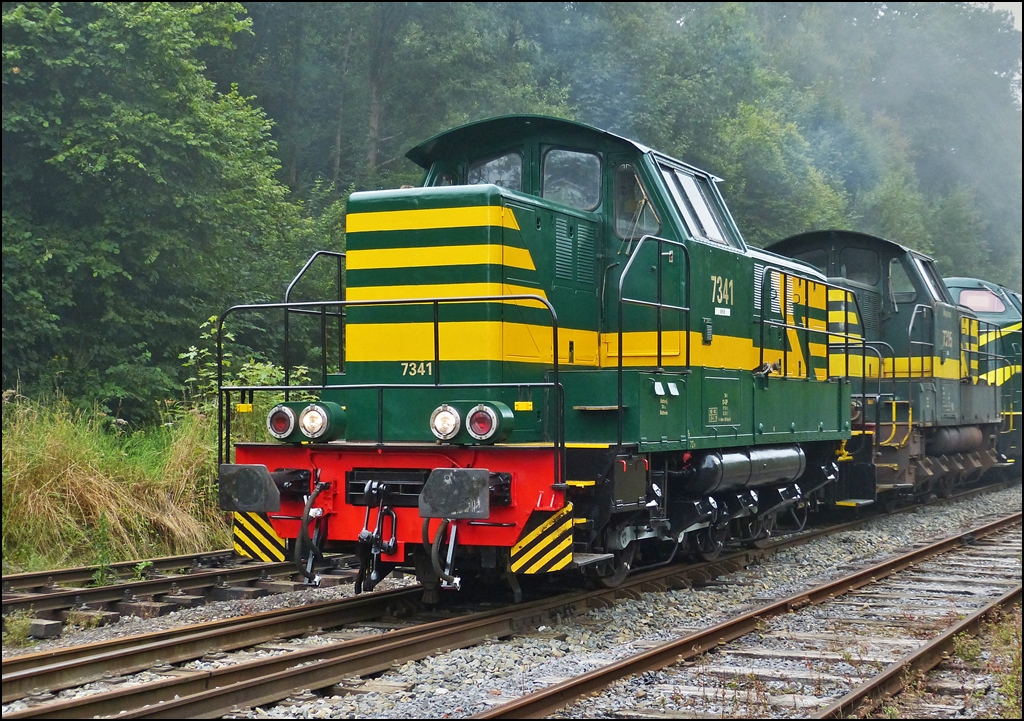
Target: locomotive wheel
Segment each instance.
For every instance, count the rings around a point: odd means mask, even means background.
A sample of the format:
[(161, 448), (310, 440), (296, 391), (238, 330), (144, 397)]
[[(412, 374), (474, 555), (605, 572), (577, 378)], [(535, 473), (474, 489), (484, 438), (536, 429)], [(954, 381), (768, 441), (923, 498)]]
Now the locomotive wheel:
[(613, 570), (610, 575), (599, 576), (598, 579), (603, 586), (609, 588), (616, 588), (623, 582), (630, 572), (636, 557), (639, 544), (635, 541), (628, 544), (626, 548), (620, 551), (613, 552), (615, 557), (612, 562), (613, 566)]
[(699, 556), (706, 561), (714, 561), (719, 557), (729, 534), (728, 531), (728, 526), (718, 526), (712, 525), (697, 532), (696, 536), (697, 550)]

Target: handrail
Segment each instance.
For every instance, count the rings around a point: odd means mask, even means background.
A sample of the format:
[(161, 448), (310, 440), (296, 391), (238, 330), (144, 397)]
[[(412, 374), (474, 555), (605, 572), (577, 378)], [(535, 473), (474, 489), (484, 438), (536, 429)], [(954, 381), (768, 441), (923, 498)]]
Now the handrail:
[[(290, 312), (317, 312), (323, 317), (327, 308), (338, 308), (340, 313), (350, 306), (433, 305), (434, 359), (434, 382), (430, 384), (396, 384), (395, 387), (407, 388), (414, 387), (550, 387), (555, 391), (553, 433), (555, 482), (562, 482), (564, 475), (565, 451), (564, 422), (564, 391), (559, 381), (559, 355), (557, 313), (549, 301), (542, 296), (531, 294), (513, 294), (509, 295), (487, 295), (452, 298), (444, 297), (393, 299), (323, 301), (246, 304), (233, 306), (222, 313), (217, 322), (218, 442), (218, 464), (230, 459), (230, 394), (234, 391), (252, 394), (255, 390), (268, 391), (317, 390), (373, 387), (380, 389), (378, 410), (379, 422), (383, 415), (382, 393), (389, 385), (348, 385), (327, 383), (326, 355), (322, 354), (322, 383), (298, 386), (289, 384), (288, 368), (285, 369), (285, 384), (272, 386), (229, 386), (224, 384), (224, 323), (229, 315), (248, 311), (284, 309), (286, 316)], [(551, 382), (503, 384), (456, 384), (440, 383), (439, 304), (479, 303), (496, 301), (526, 301), (538, 303), (547, 309), (551, 319), (553, 360)], [(378, 444), (383, 441), (378, 421)], [(325, 327), (321, 323), (321, 331), (325, 334)], [(320, 346), (325, 346), (325, 335)]]
[[(912, 363), (914, 356), (912, 351), (916, 347), (929, 347), (933, 350), (930, 356), (932, 365), (931, 376), (935, 375), (934, 362), (934, 352), (935, 346), (934, 341), (914, 341), (913, 336), (914, 326), (919, 315), (926, 320), (930, 312), (934, 316), (932, 305), (918, 303), (914, 307), (907, 331), (908, 347), (907, 361), (908, 359), (907, 378), (914, 378)], [(920, 357), (921, 361), (919, 374), (915, 377), (921, 378), (925, 377), (924, 351), (922, 349)], [(893, 378), (898, 377), (895, 357), (893, 363)], [(934, 321), (931, 328), (934, 332)]]
[[(762, 312), (760, 320), (760, 364), (765, 364), (765, 327), (771, 327), (804, 332), (804, 343), (809, 343), (809, 335), (824, 336), (826, 348), (832, 344), (832, 338), (843, 338), (845, 366), (842, 378), (850, 378), (849, 359), (851, 355), (851, 341), (862, 348), (862, 365), (860, 377), (863, 383), (865, 367), (863, 352), (866, 340), (863, 336), (857, 337), (851, 333), (849, 319), (849, 302), (851, 297), (858, 317), (863, 318), (856, 295), (851, 289), (774, 265), (766, 264), (763, 269), (760, 304)], [(826, 293), (826, 318), (823, 329), (810, 328), (806, 312), (803, 324), (789, 323), (790, 307), (790, 278), (823, 286)], [(844, 319), (842, 332), (831, 330), (827, 319), (829, 289), (843, 292)], [(780, 290), (779, 307), (780, 321), (769, 319), (767, 314), (772, 308), (772, 294), (774, 290), (772, 279), (776, 274), (779, 278)], [(789, 353), (786, 348), (789, 344), (788, 336), (784, 332), (782, 345), (783, 377), (789, 377), (788, 359)], [(808, 361), (803, 378), (810, 378), (811, 365)], [(826, 355), (829, 373), (831, 369), (830, 356)], [(811, 307), (805, 302), (804, 307)]]
[[(690, 272), (691, 266), (689, 250), (684, 243), (651, 235), (644, 235), (637, 243), (619, 277), (617, 292), (618, 327), (617, 332), (617, 442), (615, 456), (623, 445), (624, 421), (624, 321), (623, 314), (625, 304), (653, 307), (657, 309), (657, 363), (656, 372), (663, 372), (663, 309), (673, 310), (685, 314), (686, 321), (682, 330), (685, 345), (684, 372), (689, 372), (690, 362), (690, 309), (691, 281)], [(644, 242), (657, 242), (657, 300), (654, 302), (624, 297), (624, 284)], [(663, 303), (663, 260), (665, 256), (663, 249), (666, 244), (680, 249), (685, 260), (684, 277), (683, 281), (685, 289), (685, 306), (679, 306)]]
[[(342, 302), (345, 298), (344, 271), (342, 265), (347, 253), (336, 251), (319, 250), (314, 252), (286, 288), (284, 299), (284, 303), (290, 303), (290, 297), (293, 289), (320, 256), (327, 256), (336, 258), (337, 264), (337, 276), (338, 300)], [(286, 309), (284, 316), (283, 360), (285, 385), (288, 385), (290, 373), (290, 312), (310, 313), (314, 311), (293, 311)], [(338, 316), (341, 321), (338, 337), (339, 369), (343, 372), (344, 366), (344, 311), (339, 308)], [(324, 356), (326, 356), (326, 316), (325, 309), (321, 308), (321, 322), (324, 341), (321, 345)], [(289, 391), (285, 390), (285, 401), (289, 396)]]

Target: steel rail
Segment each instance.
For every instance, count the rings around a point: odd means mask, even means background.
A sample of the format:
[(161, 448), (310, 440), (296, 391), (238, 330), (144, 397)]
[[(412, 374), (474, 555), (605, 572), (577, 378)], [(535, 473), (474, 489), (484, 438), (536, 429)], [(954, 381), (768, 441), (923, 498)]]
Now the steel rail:
[[(339, 616), (339, 608), (366, 595), (297, 609), (284, 609), (250, 617), (226, 620), (110, 641), (94, 646), (72, 647), (4, 659), (4, 701), (20, 698), (35, 690), (59, 690), (115, 673), (127, 673), (148, 668), (154, 664), (189, 660), (215, 650), (232, 650), (286, 636), (285, 623), (301, 632), (317, 627), (325, 628), (336, 627), (353, 621)], [(570, 594), (539, 602), (563, 609), (583, 603), (587, 606), (610, 605), (617, 598), (653, 590), (686, 587), (762, 560), (775, 553), (829, 534), (867, 523), (873, 516), (831, 527), (779, 538), (761, 548), (745, 550), (724, 556), (714, 561), (694, 564), (678, 564), (634, 573), (623, 586), (576, 595)], [(419, 586), (404, 590), (372, 594), (379, 613), (388, 603), (402, 602), (413, 603), (420, 592)], [(211, 635), (186, 647), (180, 640), (213, 629), (230, 642), (219, 641)], [(280, 624), (252, 627), (255, 620), (277, 618)], [(244, 634), (235, 634), (231, 626), (245, 627)], [(524, 604), (518, 608), (529, 612), (536, 607)], [(34, 714), (46, 716), (53, 704), (45, 704), (47, 711)], [(172, 679), (160, 685), (170, 687), (177, 683)], [(41, 667), (37, 675), (32, 676), (32, 667)], [(298, 658), (293, 652), (288, 658)]]
[(25, 589), (53, 586), (57, 584), (91, 581), (98, 570), (105, 570), (109, 572), (133, 572), (143, 564), (148, 564), (146, 567), (149, 572), (165, 571), (191, 567), (201, 567), (206, 563), (220, 559), (242, 560), (231, 548), (213, 551), (112, 563), (105, 565), (82, 566), (36, 572), (28, 572), (4, 575), (1, 580), (4, 593)]
[(192, 660), (212, 651), (234, 650), (288, 635), (295, 635), (319, 628), (326, 629), (380, 617), (390, 606), (415, 603), (423, 591), (418, 585), (407, 588), (378, 592), (296, 608), (281, 609), (252, 616), (217, 621), (148, 634), (123, 638), (86, 646), (79, 646), (6, 658), (2, 664), (2, 699), (4, 703), (24, 697), (38, 690), (55, 691), (97, 680), (112, 672), (120, 674), (141, 671), (158, 664)]
[(1016, 587), (960, 621), (904, 659), (894, 662), (881, 673), (823, 709), (813, 714), (810, 718), (851, 718), (852, 714), (863, 707), (875, 707), (884, 697), (896, 695), (905, 688), (908, 679), (914, 678), (915, 672), (927, 672), (942, 662), (954, 645), (954, 637), (962, 633), (973, 633), (985, 618), (1002, 607), (1021, 602), (1022, 585), (1018, 583)]
[[(196, 658), (214, 650), (233, 650), (315, 628), (335, 627), (356, 621), (340, 608), (368, 597), (360, 596), (301, 609), (285, 609), (260, 615), (275, 623), (258, 624), (251, 618), (233, 619), (105, 642), (93, 647), (79, 646), (9, 658), (3, 661), (3, 701), (8, 702), (41, 689), (53, 691), (97, 680), (113, 673), (123, 674), (147, 669), (158, 663), (172, 663)], [(552, 609), (561, 610), (582, 606), (584, 611), (593, 606), (613, 604), (616, 598), (671, 587), (685, 587), (737, 569), (795, 545), (799, 545), (838, 529), (829, 527), (776, 540), (764, 548), (746, 550), (724, 556), (715, 561), (667, 566), (634, 573), (622, 587), (552, 597), (507, 609), (481, 613), (480, 618), (502, 613), (520, 614), (527, 619)], [(106, 693), (70, 702), (53, 703), (19, 712), (11, 718), (45, 717), (75, 707), (72, 716), (123, 712), (125, 692), (112, 694), (113, 706), (107, 706)], [(185, 696), (197, 681), (189, 674), (179, 674), (153, 688), (154, 702)], [(414, 602), (421, 590), (418, 586), (407, 590), (374, 594), (373, 605), (379, 614), (389, 602)], [(457, 645), (471, 645), (497, 632), (487, 631)], [(305, 656), (292, 653), (285, 655), (292, 666)], [(237, 665), (251, 675), (258, 663)], [(839, 525), (838, 531), (869, 520)], [(346, 665), (344, 678), (358, 674)], [(220, 684), (226, 671), (212, 675)], [(379, 669), (369, 667), (358, 673), (369, 673)], [(408, 636), (411, 630), (403, 630), (403, 637)]]
[(269, 576), (287, 574), (295, 572), (295, 564), (291, 561), (251, 564), (234, 568), (217, 568), (176, 575), (87, 588), (63, 589), (45, 593), (17, 594), (5, 597), (2, 603), (3, 615), (18, 611), (37, 613), (58, 611), (83, 604), (92, 608), (138, 597), (156, 596), (207, 588), (217, 585), (218, 581), (235, 583), (262, 580)]
[(757, 630), (759, 624), (765, 620), (813, 604), (817, 604), (853, 591), (906, 568), (926, 558), (946, 552), (970, 540), (993, 533), (1020, 522), (1022, 514), (1018, 512), (970, 531), (957, 534), (889, 560), (743, 614), (723, 622), (530, 694), (508, 703), (494, 707), (471, 717), (484, 719), (499, 718), (542, 718), (560, 709), (582, 696), (604, 689), (616, 681), (647, 671), (654, 671), (684, 660), (689, 660), (713, 648)]

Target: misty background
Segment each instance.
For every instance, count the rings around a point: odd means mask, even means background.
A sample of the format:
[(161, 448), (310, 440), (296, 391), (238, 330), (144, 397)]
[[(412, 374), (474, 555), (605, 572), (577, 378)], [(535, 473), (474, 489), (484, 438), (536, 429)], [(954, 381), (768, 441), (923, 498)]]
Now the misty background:
[[(748, 243), (760, 246), (814, 228), (848, 228), (880, 235), (935, 257), (943, 274), (978, 276), (1021, 290), (1021, 33), (1008, 9), (976, 3), (270, 3), (224, 3), (3, 3), (3, 386), (37, 394), (62, 388), (84, 403), (101, 402), (117, 413), (145, 417), (159, 399), (178, 393), (186, 374), (179, 356), (200, 341), (200, 323), (234, 303), (281, 299), (285, 286), (313, 249), (344, 249), (344, 205), (351, 191), (419, 183), (422, 171), (402, 156), (410, 147), (457, 124), (506, 113), (540, 113), (578, 120), (628, 137), (724, 177), (722, 190)], [(240, 328), (255, 357), (277, 340), (270, 329)]]

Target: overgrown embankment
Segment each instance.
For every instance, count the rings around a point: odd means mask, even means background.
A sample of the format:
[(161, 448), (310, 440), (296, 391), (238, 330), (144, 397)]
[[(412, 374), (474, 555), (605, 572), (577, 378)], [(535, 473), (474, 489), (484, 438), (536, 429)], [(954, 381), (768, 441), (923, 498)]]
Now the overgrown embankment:
[(8, 391), (3, 398), (2, 435), (2, 535), (3, 573), (109, 562), (227, 547), (230, 541), (230, 527), (216, 506), (214, 432), (212, 421), (199, 413), (183, 412), (162, 426), (130, 433), (101, 413), (85, 414), (61, 399), (44, 405)]

